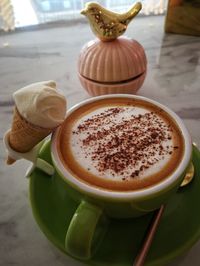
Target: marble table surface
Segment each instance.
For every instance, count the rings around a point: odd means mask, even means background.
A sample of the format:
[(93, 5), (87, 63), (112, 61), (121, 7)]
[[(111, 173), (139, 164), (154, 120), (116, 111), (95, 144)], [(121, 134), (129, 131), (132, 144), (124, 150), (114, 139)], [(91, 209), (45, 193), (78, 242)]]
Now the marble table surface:
[[(0, 34), (0, 136), (2, 140), (4, 132), (10, 127), (13, 106), (12, 93), (21, 87), (34, 82), (52, 79), (56, 80), (58, 87), (63, 90), (67, 98), (69, 107), (80, 101), (89, 97), (86, 92), (82, 89), (77, 77), (76, 67), (78, 54), (83, 44), (94, 37), (86, 23), (79, 22), (69, 25), (64, 23), (50, 27), (16, 31), (11, 34)], [(165, 35), (164, 30), (164, 17), (137, 18), (130, 26), (126, 34), (138, 40), (145, 48), (148, 60), (148, 70), (146, 79), (138, 94), (149, 97), (169, 106), (183, 119), (189, 130), (194, 141), (200, 146), (200, 38), (196, 37), (176, 35)], [(85, 265), (66, 256), (54, 247), (41, 232), (33, 217), (28, 198), (28, 181), (24, 176), (29, 163), (22, 160), (9, 167), (4, 163), (5, 154), (1, 140), (0, 147), (0, 265), (4, 266), (9, 265), (21, 266), (25, 265), (60, 266), (64, 265), (77, 266)], [(200, 243), (198, 241), (188, 253), (170, 264), (174, 266), (200, 266)]]

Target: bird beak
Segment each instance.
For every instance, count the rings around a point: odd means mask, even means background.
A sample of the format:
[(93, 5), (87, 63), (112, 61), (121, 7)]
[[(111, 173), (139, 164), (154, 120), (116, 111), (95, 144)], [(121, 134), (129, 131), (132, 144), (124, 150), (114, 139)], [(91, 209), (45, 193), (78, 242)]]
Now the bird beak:
[(80, 14), (85, 15), (86, 15), (86, 10), (84, 9), (82, 10), (81, 10)]

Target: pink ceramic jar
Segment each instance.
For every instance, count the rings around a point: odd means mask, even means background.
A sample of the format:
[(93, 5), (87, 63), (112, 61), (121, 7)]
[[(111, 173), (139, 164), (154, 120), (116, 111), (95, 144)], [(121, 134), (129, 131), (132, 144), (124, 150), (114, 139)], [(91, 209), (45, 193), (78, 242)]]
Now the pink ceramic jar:
[(106, 94), (124, 93), (133, 94), (141, 87), (144, 81), (146, 74), (147, 62), (145, 53), (143, 47), (136, 41), (125, 37), (121, 37), (111, 42), (103, 42), (97, 39), (90, 41), (83, 47), (79, 56), (78, 65), (78, 72), (80, 81), (82, 85), (91, 96), (96, 96)]

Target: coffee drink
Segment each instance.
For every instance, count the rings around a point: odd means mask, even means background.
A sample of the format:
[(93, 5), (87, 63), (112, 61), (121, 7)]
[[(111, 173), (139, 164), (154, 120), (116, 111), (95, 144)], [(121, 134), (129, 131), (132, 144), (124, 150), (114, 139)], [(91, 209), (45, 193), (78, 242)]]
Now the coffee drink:
[(180, 128), (172, 117), (165, 111), (154, 104), (141, 99), (113, 97), (111, 98), (99, 99), (93, 102), (89, 102), (70, 113), (63, 124), (59, 131), (57, 146), (60, 159), (65, 168), (76, 178), (82, 181), (100, 189), (112, 191), (133, 191), (143, 189), (159, 183), (170, 176), (175, 171), (182, 159), (184, 152), (184, 140)]

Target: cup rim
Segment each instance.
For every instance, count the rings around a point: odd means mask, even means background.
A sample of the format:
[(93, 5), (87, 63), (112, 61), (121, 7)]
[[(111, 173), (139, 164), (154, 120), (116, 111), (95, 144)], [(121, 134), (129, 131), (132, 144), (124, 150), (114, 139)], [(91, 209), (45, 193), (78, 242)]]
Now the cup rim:
[(111, 94), (109, 95), (105, 95), (93, 97), (83, 101), (75, 105), (68, 110), (66, 118), (74, 111), (84, 105), (101, 99), (110, 98), (125, 98), (140, 99), (151, 103), (159, 107), (165, 111), (174, 119), (182, 133), (184, 141), (185, 146), (184, 153), (182, 160), (172, 175), (155, 185), (142, 189), (131, 191), (110, 191), (102, 189), (81, 181), (72, 176), (67, 170), (62, 163), (59, 157), (56, 147), (56, 142), (60, 128), (59, 126), (52, 135), (51, 144), (51, 153), (53, 162), (58, 171), (61, 175), (65, 182), (68, 183), (77, 190), (88, 195), (95, 197), (117, 199), (122, 199), (126, 200), (131, 199), (136, 199), (149, 196), (153, 194), (158, 193), (172, 186), (179, 178), (183, 174), (187, 167), (191, 159), (192, 149), (192, 143), (190, 135), (186, 127), (183, 122), (176, 113), (164, 105), (154, 100), (142, 96), (125, 94)]

